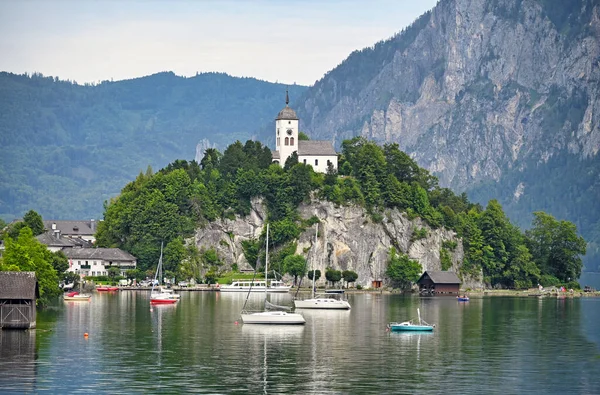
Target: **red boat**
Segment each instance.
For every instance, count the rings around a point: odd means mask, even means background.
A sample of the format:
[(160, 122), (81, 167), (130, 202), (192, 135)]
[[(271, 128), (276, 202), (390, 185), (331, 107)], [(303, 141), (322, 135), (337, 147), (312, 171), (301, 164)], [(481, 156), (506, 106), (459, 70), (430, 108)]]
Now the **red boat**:
[(95, 289), (100, 292), (113, 291), (117, 291), (120, 289), (116, 286), (100, 286)]

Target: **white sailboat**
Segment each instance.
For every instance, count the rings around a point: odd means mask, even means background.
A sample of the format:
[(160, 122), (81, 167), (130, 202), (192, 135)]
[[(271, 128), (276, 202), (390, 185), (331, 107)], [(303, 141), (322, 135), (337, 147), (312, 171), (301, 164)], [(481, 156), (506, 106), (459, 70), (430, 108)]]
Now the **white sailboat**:
[(180, 295), (173, 292), (173, 290), (162, 286), (162, 266), (163, 246), (161, 242), (161, 249), (157, 271), (155, 275), (151, 292), (150, 303), (154, 305), (159, 304), (174, 304), (180, 299)]
[[(345, 310), (351, 309), (351, 307), (348, 301), (329, 297), (320, 296), (316, 295), (315, 283), (316, 263), (313, 256), (312, 297), (304, 300), (294, 300), (294, 304), (296, 308), (309, 309), (322, 309)], [(317, 231), (315, 228), (315, 252), (317, 248)], [(313, 255), (316, 256), (316, 253)]]
[[(298, 313), (293, 313), (282, 310), (273, 310), (282, 307), (271, 304), (268, 300), (266, 288), (265, 290), (265, 302), (264, 310), (256, 312), (248, 311), (245, 308), (248, 298), (248, 296), (241, 314), (241, 319), (244, 324), (267, 324), (271, 325), (278, 324), (291, 324), (302, 325), (306, 322), (303, 316)], [(268, 247), (269, 225), (267, 223), (266, 251), (265, 268), (265, 283), (267, 282), (268, 266)], [(285, 308), (284, 309), (289, 310), (289, 308)]]

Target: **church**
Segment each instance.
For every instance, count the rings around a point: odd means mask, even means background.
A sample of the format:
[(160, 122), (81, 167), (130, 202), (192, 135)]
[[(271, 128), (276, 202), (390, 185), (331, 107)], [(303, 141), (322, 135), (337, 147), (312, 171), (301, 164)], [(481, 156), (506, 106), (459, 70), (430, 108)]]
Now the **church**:
[(295, 152), (297, 152), (299, 163), (302, 163), (313, 166), (314, 171), (323, 173), (327, 172), (328, 165), (331, 163), (336, 171), (338, 166), (338, 158), (331, 141), (321, 141), (311, 140), (307, 141), (298, 139), (299, 129), (299, 120), (294, 110), (289, 107), (289, 98), (287, 90), (286, 93), (286, 106), (278, 114), (276, 118), (276, 134), (275, 138), (276, 144), (276, 150), (272, 152), (273, 162), (279, 163), (283, 167), (287, 159)]

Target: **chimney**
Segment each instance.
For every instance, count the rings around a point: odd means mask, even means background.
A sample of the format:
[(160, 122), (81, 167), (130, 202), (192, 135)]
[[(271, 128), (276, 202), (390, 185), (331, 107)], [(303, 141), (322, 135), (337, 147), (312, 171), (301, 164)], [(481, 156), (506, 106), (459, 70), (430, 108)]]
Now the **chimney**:
[(96, 224), (95, 219), (91, 219), (90, 222), (90, 227), (93, 232), (97, 231), (96, 230)]
[[(61, 239), (60, 238), (61, 233), (60, 230), (58, 230), (54, 228), (53, 227), (54, 231), (53, 229), (54, 238), (55, 236), (57, 239)], [(55, 225), (54, 223), (53, 226)]]
[(52, 223), (52, 224), (51, 226), (52, 230), (56, 230), (57, 226), (56, 228), (56, 223)]

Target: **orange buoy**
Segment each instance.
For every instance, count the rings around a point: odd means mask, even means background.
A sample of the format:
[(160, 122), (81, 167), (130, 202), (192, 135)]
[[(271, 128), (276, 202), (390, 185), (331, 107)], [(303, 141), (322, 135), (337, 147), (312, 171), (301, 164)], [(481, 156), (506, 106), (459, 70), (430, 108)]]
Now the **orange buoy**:
[(89, 336), (87, 332), (85, 333), (84, 334), (85, 339), (86, 338), (90, 337)]

